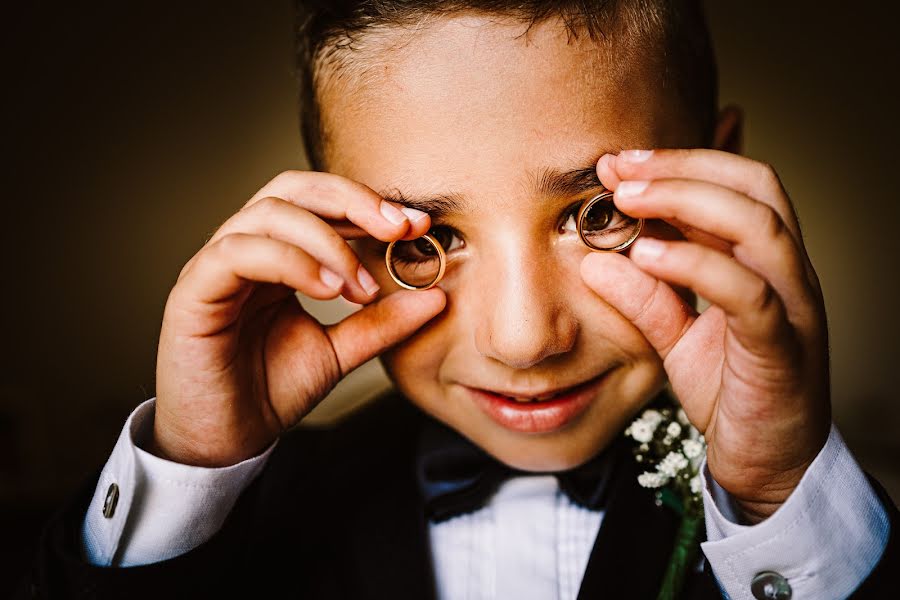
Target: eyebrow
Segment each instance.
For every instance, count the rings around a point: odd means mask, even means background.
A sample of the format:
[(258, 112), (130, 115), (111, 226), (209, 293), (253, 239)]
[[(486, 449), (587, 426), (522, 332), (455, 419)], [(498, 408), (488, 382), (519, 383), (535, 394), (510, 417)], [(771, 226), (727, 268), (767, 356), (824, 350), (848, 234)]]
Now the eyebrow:
[(596, 160), (590, 167), (565, 171), (548, 168), (541, 169), (536, 175), (536, 188), (539, 193), (546, 196), (573, 196), (602, 186), (596, 171)]
[[(590, 166), (571, 170), (561, 170), (549, 167), (545, 167), (530, 173), (533, 191), (544, 197), (557, 197), (574, 196), (603, 186), (596, 173), (596, 160)], [(414, 194), (404, 193), (396, 187), (379, 193), (386, 200), (426, 212), (435, 220), (456, 213), (462, 213), (469, 202), (465, 196), (455, 192), (435, 194)]]

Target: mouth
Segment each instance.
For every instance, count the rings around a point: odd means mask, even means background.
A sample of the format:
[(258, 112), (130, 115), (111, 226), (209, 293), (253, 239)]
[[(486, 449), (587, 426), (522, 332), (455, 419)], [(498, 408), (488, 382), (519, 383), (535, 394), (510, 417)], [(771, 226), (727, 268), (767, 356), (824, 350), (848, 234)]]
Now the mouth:
[(607, 379), (612, 368), (589, 380), (574, 386), (552, 390), (493, 390), (464, 386), (466, 390), (476, 405), (497, 424), (507, 429), (523, 433), (547, 433), (561, 429), (579, 417), (588, 407)]

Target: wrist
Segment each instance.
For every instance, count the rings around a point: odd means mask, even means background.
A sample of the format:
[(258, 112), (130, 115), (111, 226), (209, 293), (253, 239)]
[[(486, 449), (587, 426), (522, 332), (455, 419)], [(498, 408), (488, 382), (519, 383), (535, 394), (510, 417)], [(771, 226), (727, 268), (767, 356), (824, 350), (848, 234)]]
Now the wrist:
[(185, 430), (177, 426), (170, 425), (160, 414), (158, 408), (151, 432), (139, 446), (151, 454), (164, 460), (190, 466), (208, 468), (217, 468), (230, 467), (262, 453), (274, 440), (258, 435), (250, 435), (246, 432), (230, 433), (224, 428), (218, 427), (216, 435), (203, 437), (193, 430)]
[(760, 523), (770, 517), (784, 504), (799, 485), (802, 478), (812, 461), (809, 461), (802, 465), (784, 472), (765, 484), (758, 487), (752, 497), (744, 497), (732, 496), (734, 503), (740, 514), (740, 520), (742, 524), (753, 525)]

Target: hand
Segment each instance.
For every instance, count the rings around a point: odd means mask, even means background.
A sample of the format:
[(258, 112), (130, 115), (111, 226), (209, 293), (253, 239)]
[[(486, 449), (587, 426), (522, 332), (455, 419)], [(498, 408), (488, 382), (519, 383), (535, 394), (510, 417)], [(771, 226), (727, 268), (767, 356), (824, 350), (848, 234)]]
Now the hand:
[[(371, 188), (335, 175), (315, 172), (285, 172), (274, 179), (222, 225), (197, 254), (186, 263), (167, 299), (161, 331), (157, 364), (157, 397), (153, 439), (150, 450), (165, 458), (187, 464), (218, 467), (233, 464), (262, 452), (279, 434), (302, 419), (348, 372), (410, 335), (444, 308), (445, 297), (439, 289), (417, 292), (399, 291), (373, 303), (378, 288), (346, 240), (370, 235), (382, 241), (419, 238), (431, 225), (427, 214), (383, 201)], [(316, 299), (330, 299), (342, 295), (352, 302), (368, 305), (335, 325), (323, 326), (302, 309), (294, 290)]]
[[(759, 522), (774, 512), (786, 500), (826, 441), (830, 425), (828, 350), (824, 305), (818, 280), (804, 248), (796, 214), (775, 172), (768, 166), (731, 153), (699, 150), (628, 151), (602, 157), (596, 168), (602, 184), (615, 192), (614, 202), (625, 214), (664, 221), (680, 231), (683, 241), (639, 238), (626, 255), (592, 253), (583, 260), (581, 273), (587, 284), (635, 325), (658, 352), (675, 393), (692, 423), (704, 434), (708, 445), (707, 464), (715, 480), (736, 499), (748, 522)], [(701, 315), (672, 286), (688, 288), (711, 303)]]

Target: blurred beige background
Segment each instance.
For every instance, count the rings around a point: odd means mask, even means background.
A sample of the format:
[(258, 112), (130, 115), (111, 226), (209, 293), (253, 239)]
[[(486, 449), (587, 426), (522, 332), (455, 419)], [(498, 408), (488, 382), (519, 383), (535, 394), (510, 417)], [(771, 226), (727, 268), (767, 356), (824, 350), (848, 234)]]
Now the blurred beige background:
[[(11, 539), (28, 543), (46, 514), (104, 462), (130, 409), (153, 395), (156, 346), (163, 306), (182, 265), (197, 251), (209, 234), (270, 178), (283, 169), (303, 168), (292, 69), (292, 14), (289, 2), (137, 2), (43, 3), (8, 10), (4, 50), (6, 79), (4, 208), (3, 376), (0, 380), (0, 523)], [(746, 154), (776, 165), (797, 205), (810, 251), (825, 289), (830, 321), (835, 419), (863, 464), (900, 499), (900, 414), (895, 379), (900, 320), (896, 261), (900, 255), (896, 141), (900, 135), (894, 79), (900, 70), (900, 54), (888, 3), (865, 0), (832, 10), (814, 2), (710, 2), (710, 18), (720, 63), (722, 102), (737, 102), (747, 111)], [(345, 397), (363, 398), (385, 384), (380, 367), (371, 363), (341, 385), (313, 416), (325, 420), (346, 409)], [(328, 320), (337, 320), (344, 307), (312, 303)], [(12, 544), (3, 554), (14, 567), (26, 553)]]

